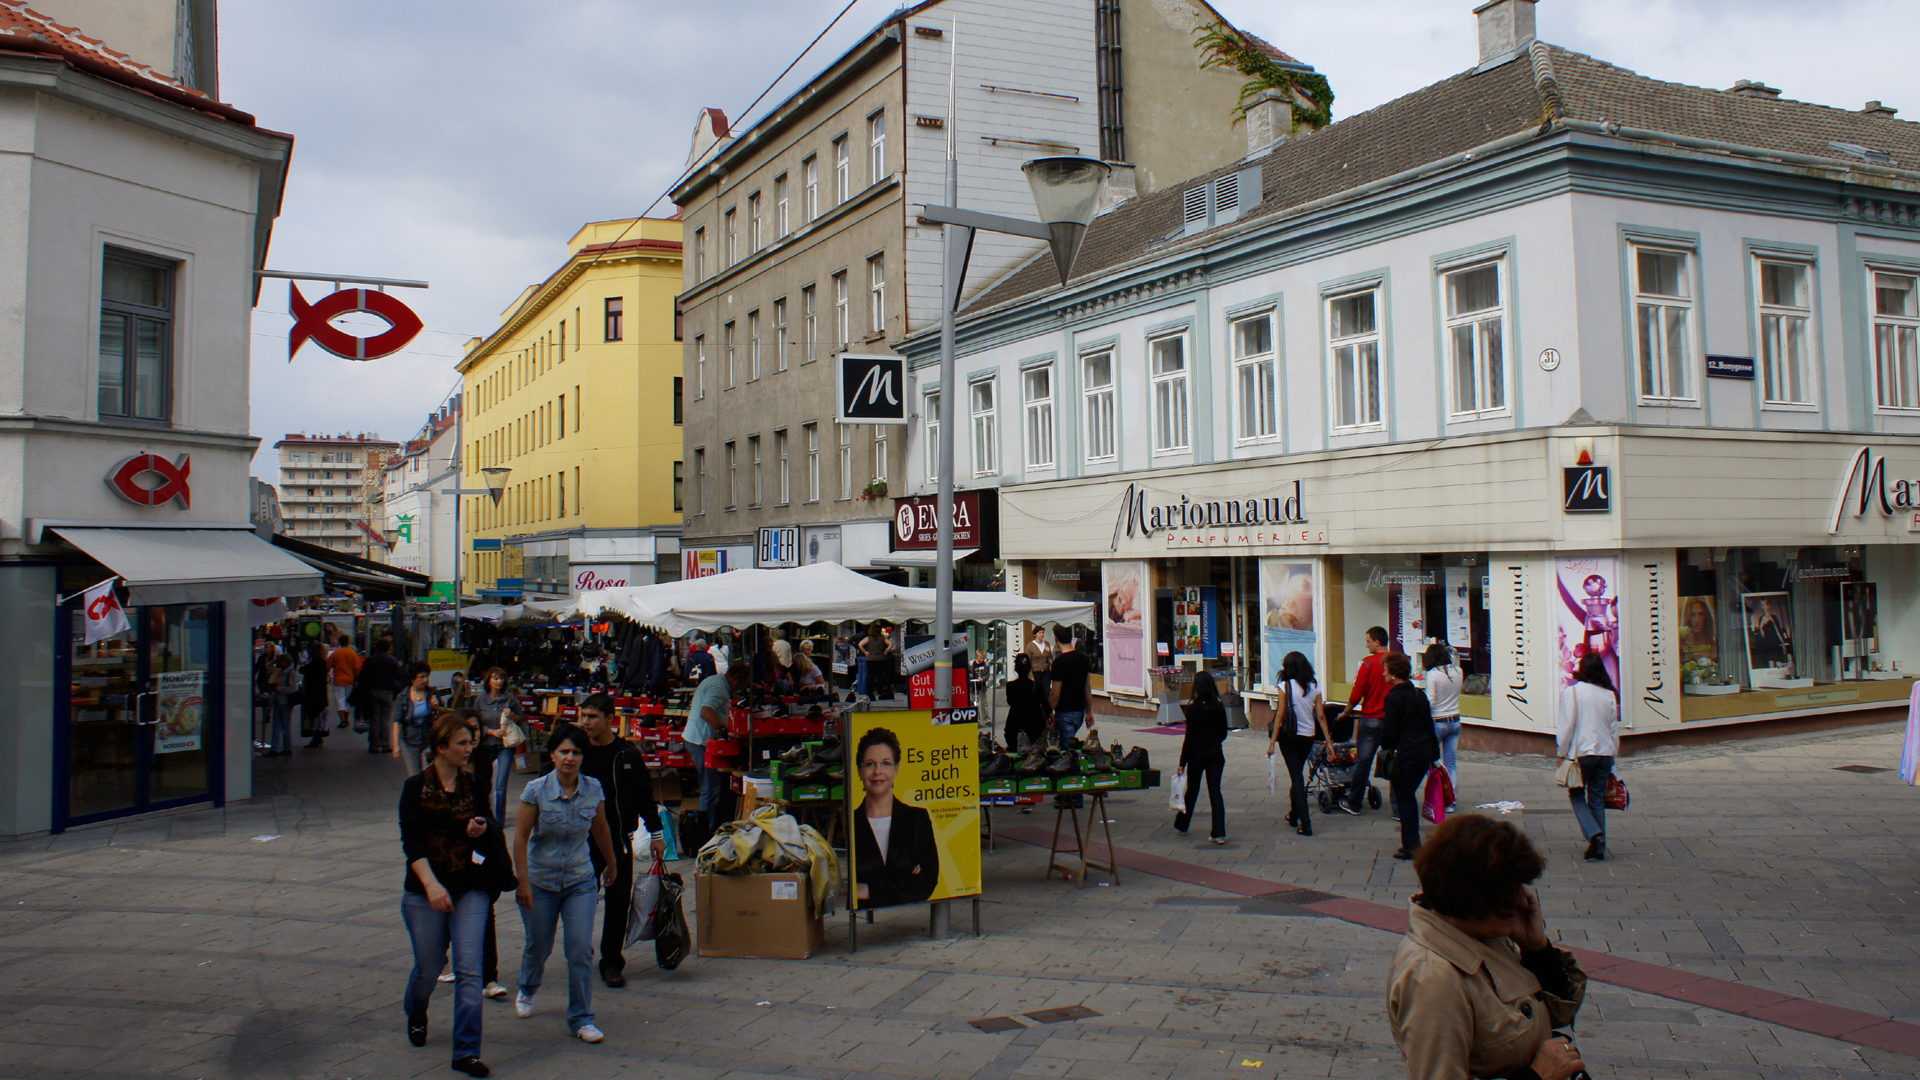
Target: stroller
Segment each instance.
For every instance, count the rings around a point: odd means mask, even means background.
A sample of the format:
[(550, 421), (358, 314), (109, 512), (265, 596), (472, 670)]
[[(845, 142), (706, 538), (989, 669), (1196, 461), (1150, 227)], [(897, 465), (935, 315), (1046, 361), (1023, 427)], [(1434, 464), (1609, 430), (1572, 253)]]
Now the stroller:
[[(1350, 783), (1358, 758), (1353, 719), (1345, 715), (1346, 705), (1328, 703), (1328, 730), (1334, 742), (1331, 755), (1325, 742), (1316, 741), (1309, 754), (1305, 775), (1308, 798), (1315, 800), (1322, 814), (1331, 813), (1336, 799), (1341, 798)], [(1366, 798), (1368, 806), (1377, 810), (1382, 804), (1382, 798), (1378, 788), (1368, 783)]]

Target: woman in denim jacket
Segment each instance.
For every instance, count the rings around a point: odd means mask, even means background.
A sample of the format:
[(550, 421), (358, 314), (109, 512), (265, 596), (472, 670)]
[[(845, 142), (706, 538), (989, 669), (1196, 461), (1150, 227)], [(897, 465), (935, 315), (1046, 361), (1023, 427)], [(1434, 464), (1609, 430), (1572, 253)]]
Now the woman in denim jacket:
[[(580, 772), (588, 738), (576, 726), (559, 728), (547, 742), (554, 770), (524, 786), (516, 825), (514, 851), (519, 880), (517, 892), (525, 933), (525, 947), (515, 1008), (518, 1017), (530, 1017), (546, 960), (551, 953), (557, 923), (564, 923), (564, 950), (568, 971), (568, 1027), (575, 1036), (591, 1044), (604, 1039), (592, 1012), (593, 926), (600, 885), (613, 883), (616, 867), (601, 784)], [(589, 840), (599, 848), (605, 872), (596, 881), (588, 846)]]

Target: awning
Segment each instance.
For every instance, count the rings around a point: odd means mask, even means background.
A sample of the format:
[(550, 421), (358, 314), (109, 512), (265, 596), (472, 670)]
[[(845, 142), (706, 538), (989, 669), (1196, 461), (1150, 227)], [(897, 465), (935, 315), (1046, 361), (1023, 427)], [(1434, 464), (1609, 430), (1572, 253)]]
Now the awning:
[[(431, 592), (433, 580), (427, 575), (380, 563), (341, 551), (313, 545), (284, 534), (273, 536), (273, 545), (320, 572), (328, 585), (336, 585), (359, 592), (368, 599), (399, 601)], [(325, 587), (311, 591), (323, 592)]]
[[(922, 568), (931, 569), (937, 565), (937, 550), (919, 550), (897, 551), (870, 559), (873, 566), (897, 568)], [(958, 548), (953, 551), (953, 561), (959, 562), (977, 553), (978, 548)]]
[(140, 606), (224, 601), (235, 602), (261, 598), (310, 595), (322, 591), (321, 574), (244, 529), (127, 529), (60, 527), (50, 530), (124, 579), (129, 589), (128, 604)]

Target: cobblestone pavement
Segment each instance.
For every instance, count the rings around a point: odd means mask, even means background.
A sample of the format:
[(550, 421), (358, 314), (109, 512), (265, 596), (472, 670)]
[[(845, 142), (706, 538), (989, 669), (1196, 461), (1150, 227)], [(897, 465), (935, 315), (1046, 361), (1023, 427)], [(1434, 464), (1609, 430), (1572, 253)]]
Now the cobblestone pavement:
[[(486, 1003), (486, 1057), (498, 1075), (517, 1077), (1045, 1077), (1392, 1077), (1404, 1075), (1384, 1023), (1382, 979), (1397, 936), (1287, 904), (1205, 888), (1206, 871), (1225, 871), (1403, 908), (1414, 887), (1410, 868), (1387, 857), (1397, 838), (1385, 812), (1318, 819), (1310, 840), (1280, 826), (1285, 792), (1267, 793), (1263, 741), (1238, 734), (1228, 745), (1229, 845), (1175, 835), (1160, 791), (1111, 799), (1115, 845), (1166, 861), (1167, 877), (1127, 871), (1115, 888), (1043, 881), (1044, 849), (1004, 837), (986, 859), (985, 937), (928, 940), (923, 909), (885, 912), (849, 955), (844, 916), (829, 922), (828, 947), (808, 962), (690, 959), (674, 974), (633, 961), (627, 990), (595, 989), (604, 1044), (589, 1047), (566, 1037), (556, 956), (535, 1018), (518, 1021), (505, 1003)], [(407, 1046), (396, 1001), (409, 962), (397, 895), (402, 874), (393, 815), (400, 765), (347, 747), (261, 762), (261, 797), (249, 804), (93, 828), (0, 847), (0, 1077), (384, 1077), (447, 1074), (450, 993), (436, 996), (428, 1048)], [(1460, 804), (1519, 800), (1521, 820), (1552, 857), (1541, 888), (1551, 927), (1566, 943), (1884, 1017), (1920, 1022), (1913, 971), (1920, 921), (1914, 791), (1889, 773), (1839, 771), (1841, 765), (1894, 766), (1900, 732), (1882, 727), (1653, 755), (1623, 763), (1634, 810), (1610, 819), (1611, 860), (1590, 865), (1545, 759), (1464, 755)], [(1916, 1077), (1920, 1060), (1596, 981), (1580, 1020), (1579, 1037), (1595, 1077)], [(1108, 722), (1104, 735), (1144, 746), (1169, 766), (1177, 741)], [(499, 907), (503, 969), (516, 968), (521, 936), (510, 899)], [(1007, 834), (1052, 826), (1052, 810), (996, 819)], [(1023, 1014), (1078, 1004), (1098, 1015), (1048, 1024)], [(1013, 1016), (1019, 1028), (988, 1035), (968, 1021)]]

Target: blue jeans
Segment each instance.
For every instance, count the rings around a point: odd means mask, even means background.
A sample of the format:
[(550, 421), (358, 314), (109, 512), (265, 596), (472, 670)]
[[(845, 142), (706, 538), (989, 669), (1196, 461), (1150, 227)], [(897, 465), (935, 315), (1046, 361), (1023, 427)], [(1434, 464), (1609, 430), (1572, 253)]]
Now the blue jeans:
[(407, 1018), (426, 1018), (430, 997), (451, 946), (454, 975), (454, 1009), (453, 1054), (455, 1058), (480, 1056), (482, 1029), (482, 972), (485, 930), (493, 898), (483, 890), (470, 890), (455, 897), (452, 913), (435, 912), (423, 893), (403, 892), (402, 914), (412, 943), (413, 963), (402, 1002)]
[(1462, 727), (1461, 720), (1457, 717), (1434, 720), (1435, 731), (1441, 752), (1441, 759), (1451, 780), (1457, 788), (1458, 779), (1456, 755)]
[(597, 879), (589, 878), (557, 892), (536, 886), (532, 886), (532, 908), (520, 908), (526, 940), (519, 980), (520, 992), (531, 999), (541, 984), (544, 965), (551, 953), (557, 923), (564, 923), (564, 953), (568, 974), (568, 1025), (571, 1032), (595, 1021), (590, 994), (593, 969), (593, 926), (599, 891)]
[(493, 763), (491, 798), (495, 819), (506, 822), (505, 812), (508, 782), (515, 759), (515, 750), (503, 746), (495, 748), (495, 756)]
[(1362, 809), (1366, 790), (1371, 786), (1374, 757), (1378, 748), (1383, 725), (1382, 718), (1358, 717), (1355, 723), (1355, 736), (1358, 758), (1352, 773), (1346, 798), (1347, 804), (1355, 810)]
[(271, 714), (272, 718), (271, 739), (272, 746), (275, 751), (291, 750), (292, 734), (292, 711), (294, 707), (290, 700), (284, 700), (276, 694), (273, 702)]
[(1582, 781), (1582, 787), (1569, 789), (1569, 797), (1573, 812), (1581, 827), (1584, 837), (1589, 840), (1600, 837), (1604, 848), (1605, 828), (1605, 794), (1615, 761), (1614, 756), (1592, 755), (1577, 758)]
[(1079, 730), (1084, 721), (1086, 715), (1084, 711), (1059, 710), (1054, 715), (1055, 729), (1059, 747), (1064, 749), (1068, 746)]
[(732, 814), (727, 809), (727, 802), (731, 794), (729, 787), (728, 773), (723, 769), (709, 768), (704, 765), (704, 746), (695, 753), (700, 783), (700, 807), (707, 820), (708, 829), (716, 829), (722, 824), (732, 820)]

